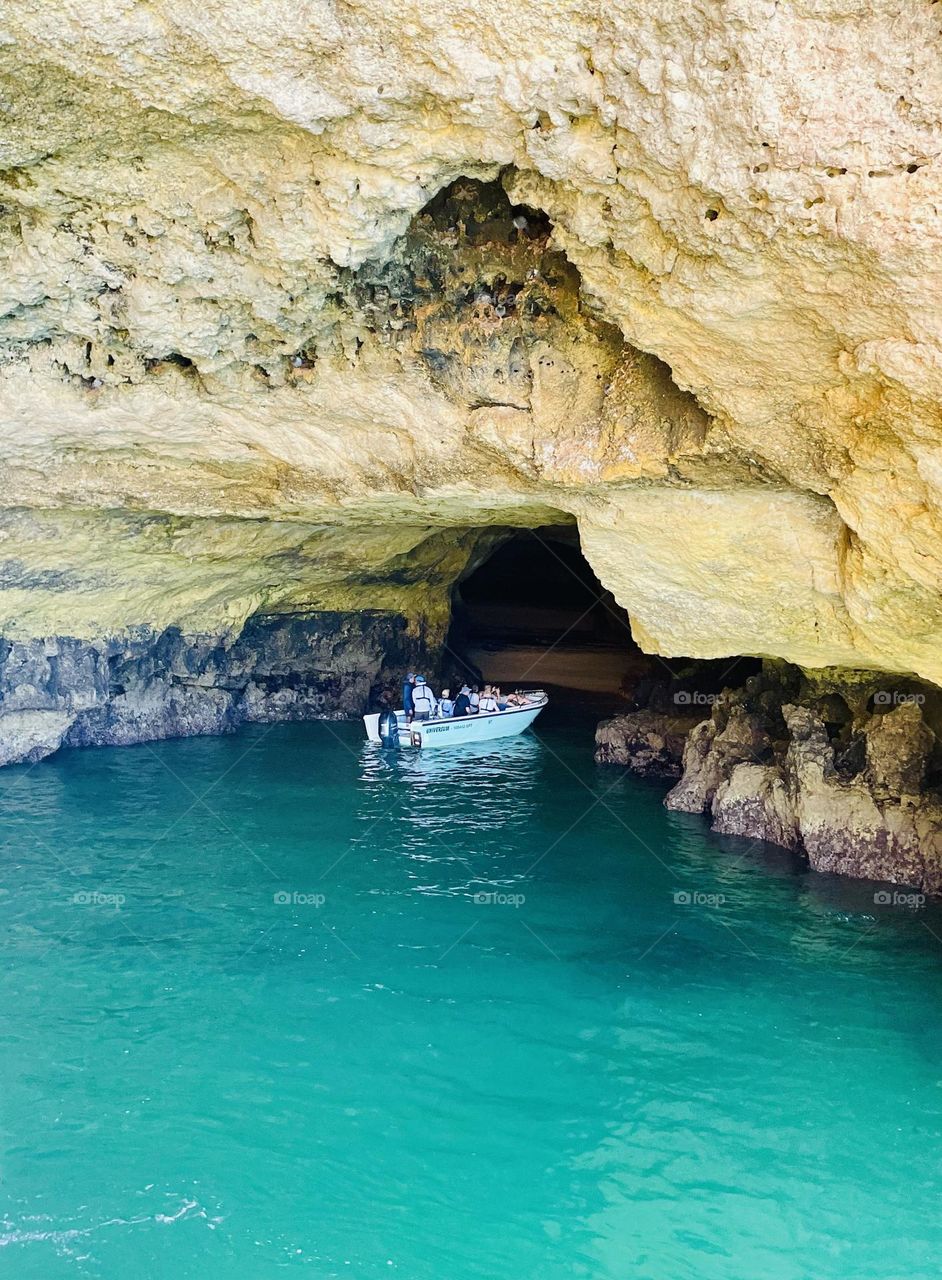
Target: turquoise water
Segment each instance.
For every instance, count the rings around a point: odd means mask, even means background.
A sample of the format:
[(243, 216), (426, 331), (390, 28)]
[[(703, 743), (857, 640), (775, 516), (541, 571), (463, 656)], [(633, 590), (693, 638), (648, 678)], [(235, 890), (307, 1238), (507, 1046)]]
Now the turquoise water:
[(874, 887), (801, 873), (786, 856), (709, 835), (699, 820), (666, 813), (659, 789), (592, 765), (587, 725), (561, 726), (515, 740), (504, 755), (430, 752), (391, 760), (361, 743), (358, 726), (316, 724), (253, 729), (234, 737), (75, 753), (0, 773), (3, 824), (0, 1257), (10, 1276), (264, 1280), (281, 1274), (419, 1280), (685, 1280), (918, 1280), (939, 1275), (942, 1107), (942, 919), (937, 909), (874, 906)]

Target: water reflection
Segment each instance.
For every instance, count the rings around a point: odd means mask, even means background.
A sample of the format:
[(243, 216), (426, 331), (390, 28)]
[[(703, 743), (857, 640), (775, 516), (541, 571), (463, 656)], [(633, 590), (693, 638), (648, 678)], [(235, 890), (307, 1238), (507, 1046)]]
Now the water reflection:
[[(62, 1230), (89, 1233), (87, 1273), (131, 1276), (159, 1249), (167, 1274), (272, 1274), (291, 1265), (366, 1280), (398, 1275), (497, 1276), (796, 1277), (814, 1256), (817, 1280), (926, 1275), (938, 1192), (940, 1016), (938, 910), (873, 912), (874, 887), (793, 870), (769, 850), (710, 836), (702, 819), (679, 820), (662, 809), (661, 790), (595, 770), (586, 738), (552, 731), (491, 746), (390, 756), (360, 744), (357, 726), (303, 725), (130, 751), (75, 754), (34, 770), (19, 802), (0, 774), (8, 817), (0, 922), (13, 949), (2, 975), (7, 1189), (19, 1198), (7, 1213), (16, 1274), (66, 1275), (49, 1245)], [(205, 1186), (184, 1189), (213, 1216), (214, 1230), (186, 1236), (179, 1227), (181, 1150)], [(127, 899), (119, 910), (74, 899), (85, 890), (119, 890)], [(678, 904), (676, 890), (724, 895), (721, 905)], [(141, 1244), (137, 1215), (143, 1206), (160, 1244)], [(853, 1228), (846, 1242), (834, 1223), (842, 1214)]]
[(395, 776), (417, 785), (448, 779), (456, 785), (471, 781), (477, 787), (493, 788), (532, 781), (534, 769), (545, 757), (545, 750), (540, 741), (532, 735), (523, 734), (497, 743), (468, 744), (451, 750), (447, 749), (385, 751), (373, 743), (364, 743), (361, 752), (361, 780), (370, 782)]
[(535, 737), (521, 736), (499, 744), (472, 744), (457, 750), (387, 752), (370, 743), (361, 748), (357, 816), (361, 829), (360, 840), (379, 840), (386, 851), (406, 860), (412, 888), (419, 887), (423, 893), (464, 896), (485, 887), (500, 888), (516, 883), (520, 873), (509, 870), (508, 859), (514, 857), (519, 838), (537, 821), (547, 752)]

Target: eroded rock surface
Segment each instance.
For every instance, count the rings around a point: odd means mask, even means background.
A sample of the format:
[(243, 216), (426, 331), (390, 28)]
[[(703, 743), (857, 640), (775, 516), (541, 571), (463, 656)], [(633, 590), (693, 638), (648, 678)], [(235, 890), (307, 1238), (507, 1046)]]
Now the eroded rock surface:
[[(416, 645), (443, 639), (450, 589), (499, 528), (576, 523), (587, 558), (649, 652), (700, 657), (752, 654), (814, 667), (888, 671), (942, 683), (942, 310), (942, 97), (936, 8), (869, 3), (703, 6), (644, 0), (607, 8), (572, 0), (559, 9), (513, 0), (469, 8), (387, 0), (339, 7), (322, 0), (260, 6), (247, 0), (102, 0), (34, 6), (0, 0), (0, 636), (17, 645), (80, 645), (62, 706), (29, 666), (4, 678), (0, 758), (31, 758), (65, 729), (71, 740), (227, 724), (234, 706), (292, 714), (287, 681), (275, 697), (240, 668), (240, 691), (178, 678), (167, 698), (149, 682), (91, 693), (100, 654), (158, 663), (162, 636), (209, 637), (229, 653), (254, 617), (374, 613)], [(873, 795), (915, 785), (920, 746), (905, 760), (878, 728), (846, 746), (871, 761)], [(751, 727), (724, 725), (700, 745), (747, 794)], [(693, 798), (714, 805), (724, 783), (704, 774)], [(304, 645), (286, 663), (306, 672)]]
[[(717, 696), (710, 716), (689, 730), (683, 750), (682, 777), (665, 798), (667, 808), (709, 815), (714, 831), (768, 842), (805, 853), (813, 869), (914, 886), (927, 892), (942, 893), (942, 802), (939, 739), (929, 720), (938, 727), (942, 708), (935, 691), (880, 688), (867, 673), (816, 673), (810, 678), (779, 664), (770, 664), (764, 672)], [(600, 762), (632, 764), (623, 757), (637, 750), (644, 773), (649, 757), (646, 741), (642, 737), (626, 740), (623, 755), (597, 753)]]
[[(0, 452), (5, 472), (0, 634), (104, 638), (137, 626), (211, 632), (267, 610), (348, 607), (352, 578), (306, 555), (307, 536), (325, 528), (357, 558), (366, 529), (444, 531), (577, 519), (591, 565), (634, 618), (641, 643), (662, 653), (775, 655), (810, 666), (849, 665), (942, 677), (939, 396), (942, 370), (939, 27), (933, 5), (692, 5), (646, 0), (608, 8), (576, 0), (555, 11), (517, 0), (466, 9), (414, 3), (259, 5), (239, 0), (34, 6), (0, 3), (0, 275)], [(460, 194), (474, 180), (503, 186), (511, 204), (471, 198)], [(171, 592), (161, 582), (165, 558), (189, 543)], [(231, 572), (217, 591), (209, 548), (223, 544)], [(405, 606), (412, 621), (442, 606), (420, 591)], [(396, 584), (389, 567), (366, 579), (377, 598)], [(112, 529), (126, 515), (131, 527), (126, 557)]]
[(740, 763), (759, 762), (770, 754), (770, 741), (759, 717), (739, 704), (729, 705), (722, 699), (716, 705), (710, 720), (702, 722), (691, 731), (684, 748), (681, 782), (672, 790), (665, 802), (668, 808), (690, 812), (702, 812), (710, 808), (720, 785)]
[(317, 613), (301, 616), (253, 619), (235, 639), (218, 635), (185, 636), (174, 628), (159, 634), (143, 632), (108, 646), (72, 638), (8, 644), (0, 661), (0, 763), (34, 762), (65, 746), (125, 745), (170, 737), (226, 733), (243, 723), (354, 716), (363, 711), (371, 697), (425, 655), (421, 644), (407, 634), (404, 620), (381, 615)]
[(685, 743), (694, 722), (692, 718), (645, 710), (639, 710), (622, 714), (600, 723), (596, 731), (596, 745), (595, 758), (598, 763), (620, 765), (641, 776), (660, 777), (680, 777)]

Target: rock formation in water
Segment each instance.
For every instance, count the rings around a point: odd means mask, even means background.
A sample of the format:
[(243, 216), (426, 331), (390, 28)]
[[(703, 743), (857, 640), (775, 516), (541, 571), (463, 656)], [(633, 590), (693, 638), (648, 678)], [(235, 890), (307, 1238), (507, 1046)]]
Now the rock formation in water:
[[(597, 730), (597, 761), (620, 764), (640, 774), (680, 778), (664, 800), (669, 809), (708, 815), (715, 832), (773, 843), (806, 855), (813, 869), (911, 885), (933, 894), (942, 891), (942, 696), (937, 689), (916, 684), (890, 689), (871, 673), (834, 672), (806, 674), (782, 664), (768, 664), (762, 674), (750, 676), (741, 687), (703, 695), (710, 705), (710, 716), (691, 726), (688, 695), (673, 689), (678, 715), (643, 707), (602, 723)], [(663, 681), (661, 692), (671, 694), (671, 685)]]
[[(605, 8), (575, 0), (557, 11), (515, 0), (464, 10), (424, 4), (151, 0), (36, 7), (0, 0), (0, 363), (2, 758), (33, 758), (63, 741), (110, 741), (216, 725), (242, 714), (298, 710), (290, 679), (327, 697), (324, 710), (350, 710), (357, 690), (442, 640), (452, 585), (507, 528), (574, 522), (592, 568), (629, 613), (641, 647), (665, 655), (763, 655), (803, 666), (897, 672), (942, 684), (942, 368), (939, 15), (933, 5), (678, 5), (652, 0)], [(274, 687), (265, 643), (249, 658), (265, 626), (297, 643)]]

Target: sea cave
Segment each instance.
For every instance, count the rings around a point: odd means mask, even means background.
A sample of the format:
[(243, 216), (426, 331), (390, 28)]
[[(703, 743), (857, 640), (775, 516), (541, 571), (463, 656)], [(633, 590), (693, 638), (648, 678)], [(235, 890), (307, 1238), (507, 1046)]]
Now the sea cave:
[(5, 1109), (0, 1240), (15, 1277), (321, 1277), (518, 1280), (524, 1277), (929, 1280), (938, 1254), (939, 962), (942, 946), (942, 349), (938, 17), (934, 7), (599, 7), (266, 5), (241, 0), (28, 6), (0, 0), (0, 455), (0, 771)]

